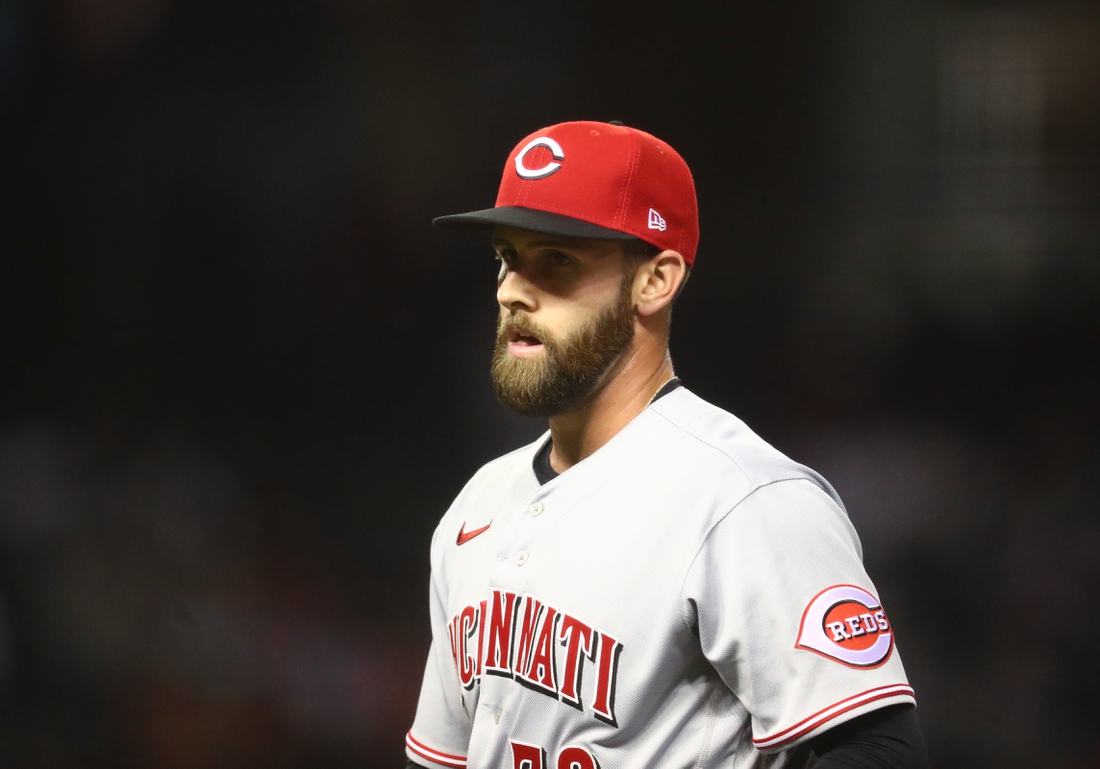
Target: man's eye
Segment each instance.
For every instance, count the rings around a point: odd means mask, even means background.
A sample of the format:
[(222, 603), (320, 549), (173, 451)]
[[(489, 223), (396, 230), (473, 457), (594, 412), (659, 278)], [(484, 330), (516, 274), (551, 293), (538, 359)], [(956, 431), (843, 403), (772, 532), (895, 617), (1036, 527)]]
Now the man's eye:
[(562, 252), (555, 252), (557, 251), (549, 253), (549, 261), (555, 266), (559, 267), (568, 265), (571, 261), (569, 256)]

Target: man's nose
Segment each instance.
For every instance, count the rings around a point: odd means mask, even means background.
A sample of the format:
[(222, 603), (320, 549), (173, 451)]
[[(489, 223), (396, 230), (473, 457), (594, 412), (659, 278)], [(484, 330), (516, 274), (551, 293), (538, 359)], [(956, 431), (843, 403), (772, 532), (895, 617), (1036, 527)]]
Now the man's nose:
[(537, 307), (532, 285), (520, 274), (514, 271), (505, 269), (498, 287), (497, 296), (498, 303), (503, 307), (510, 310), (523, 310), (532, 313)]

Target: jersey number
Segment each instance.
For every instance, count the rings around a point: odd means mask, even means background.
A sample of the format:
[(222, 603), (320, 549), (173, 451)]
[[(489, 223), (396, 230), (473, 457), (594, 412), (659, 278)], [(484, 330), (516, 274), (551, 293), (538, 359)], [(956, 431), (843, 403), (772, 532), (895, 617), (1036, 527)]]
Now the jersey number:
[[(546, 769), (546, 750), (540, 746), (514, 741), (510, 741), (513, 758), (513, 769)], [(557, 758), (557, 769), (599, 769), (599, 764), (591, 754), (586, 749), (575, 746), (563, 748)]]

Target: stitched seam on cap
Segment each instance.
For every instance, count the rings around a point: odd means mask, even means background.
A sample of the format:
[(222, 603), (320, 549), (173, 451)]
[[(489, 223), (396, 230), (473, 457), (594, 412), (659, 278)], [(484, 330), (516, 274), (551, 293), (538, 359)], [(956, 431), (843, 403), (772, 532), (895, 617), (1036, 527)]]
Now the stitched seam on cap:
[(627, 226), (626, 218), (629, 207), (630, 192), (632, 181), (636, 174), (637, 169), (640, 162), (641, 150), (641, 138), (631, 131), (631, 138), (634, 139), (634, 163), (624, 183), (620, 193), (619, 209), (615, 217), (617, 225), (615, 228), (621, 230)]
[[(690, 221), (684, 223), (680, 229), (680, 235), (677, 242), (676, 250), (682, 253), (682, 247), (684, 239), (687, 234), (687, 228), (690, 224)], [(692, 187), (694, 187), (693, 178), (689, 168), (683, 159), (677, 152), (674, 156), (683, 168), (688, 178), (692, 183)], [(697, 203), (696, 205), (696, 223), (698, 219)]]
[(520, 204), (521, 205), (526, 202), (534, 182), (530, 180), (521, 180), (520, 185), (521, 183), (522, 196)]

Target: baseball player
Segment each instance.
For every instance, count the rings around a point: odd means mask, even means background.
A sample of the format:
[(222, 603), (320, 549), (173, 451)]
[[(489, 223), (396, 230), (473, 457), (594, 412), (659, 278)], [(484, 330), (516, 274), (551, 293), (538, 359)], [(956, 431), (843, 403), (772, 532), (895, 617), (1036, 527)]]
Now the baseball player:
[(479, 469), (444, 515), (432, 539), (430, 605), (433, 636), (415, 719), (405, 741), (409, 764), (436, 769), (618, 769), (624, 767), (926, 767), (927, 758), (890, 618), (862, 565), (860, 544), (838, 496), (825, 479), (772, 448), (735, 417), (695, 396), (675, 377), (668, 351), (670, 313), (697, 255), (698, 221), (693, 179), (685, 162), (667, 143), (619, 123), (573, 122), (546, 127), (522, 140), (507, 159), (495, 208), (435, 219), (440, 227), (489, 229), (499, 263), (499, 321), (491, 374), (498, 399), (523, 414), (549, 418), (547, 434)]

